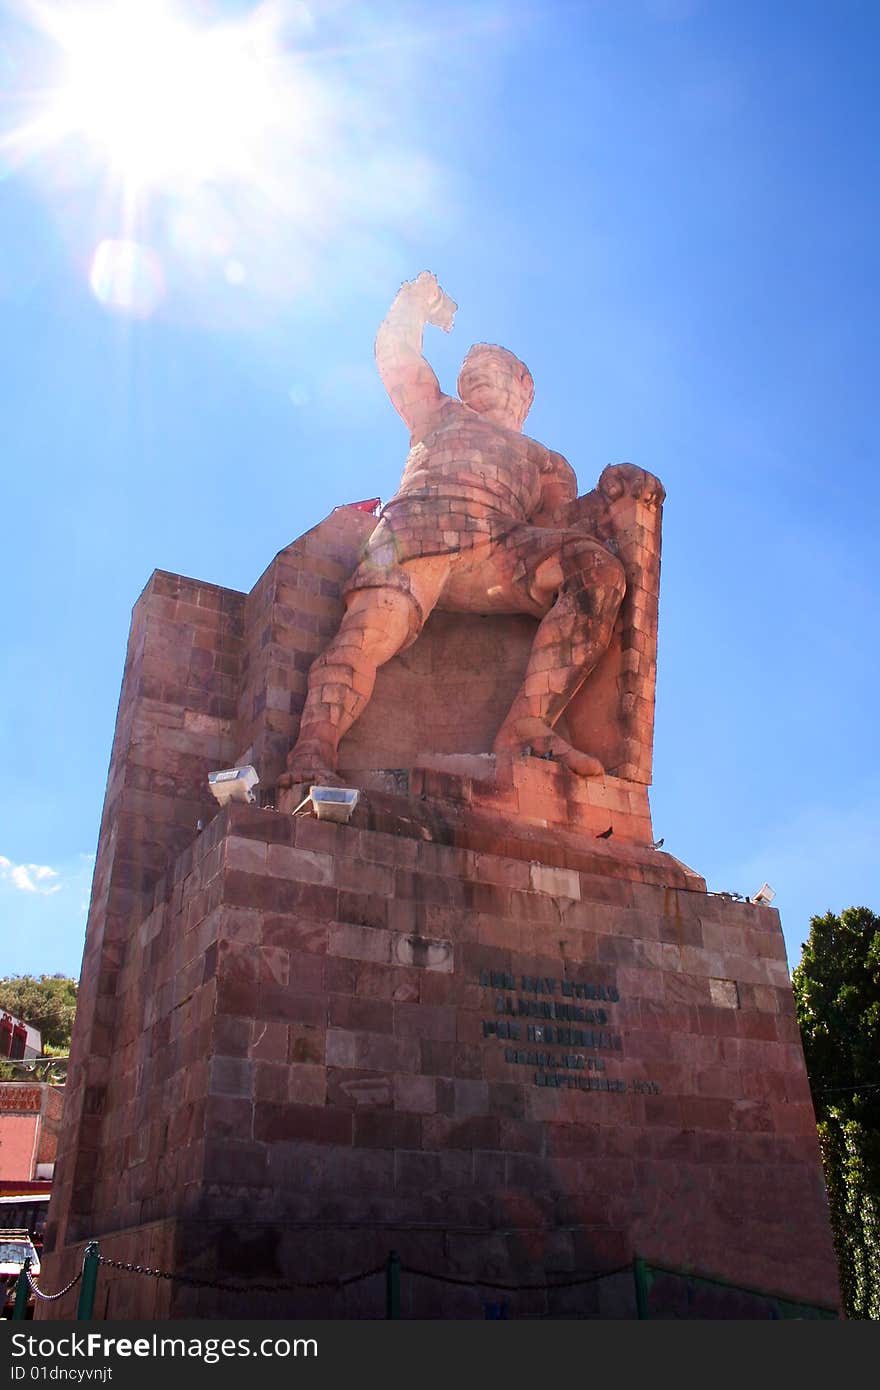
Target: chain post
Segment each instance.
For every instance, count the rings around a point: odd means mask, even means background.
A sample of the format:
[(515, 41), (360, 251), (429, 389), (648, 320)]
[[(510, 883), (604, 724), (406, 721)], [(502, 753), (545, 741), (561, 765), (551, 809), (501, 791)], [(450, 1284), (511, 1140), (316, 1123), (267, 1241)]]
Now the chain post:
[(29, 1291), (28, 1273), (31, 1265), (31, 1258), (26, 1256), (17, 1281), (14, 1306), (12, 1320), (25, 1320)]
[(650, 1277), (647, 1264), (641, 1257), (635, 1256), (633, 1260), (633, 1272), (635, 1287), (636, 1310), (638, 1319), (643, 1320), (650, 1319), (648, 1294), (650, 1285)]
[(400, 1319), (400, 1275), (401, 1271), (399, 1254), (393, 1250), (389, 1252), (386, 1267), (386, 1319)]
[(93, 1314), (98, 1272), (100, 1264), (99, 1246), (97, 1241), (90, 1241), (84, 1251), (82, 1271), (82, 1284), (77, 1307), (76, 1320), (92, 1320)]

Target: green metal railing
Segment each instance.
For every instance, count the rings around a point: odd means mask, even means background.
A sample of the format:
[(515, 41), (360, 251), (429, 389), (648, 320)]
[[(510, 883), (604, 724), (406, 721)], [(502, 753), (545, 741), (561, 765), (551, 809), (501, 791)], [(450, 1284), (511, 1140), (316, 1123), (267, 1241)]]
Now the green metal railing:
[(694, 1290), (718, 1290), (747, 1299), (756, 1300), (768, 1310), (771, 1318), (780, 1320), (821, 1319), (839, 1319), (839, 1311), (828, 1305), (807, 1302), (752, 1286), (738, 1284), (710, 1275), (650, 1262), (636, 1256), (633, 1265), (637, 1318), (650, 1319), (656, 1315), (651, 1308), (651, 1291), (660, 1278), (665, 1277), (682, 1281), (689, 1301)]
[[(97, 1240), (88, 1242), (84, 1250), (81, 1270), (64, 1288), (52, 1295), (38, 1289), (30, 1270), (30, 1258), (25, 1259), (16, 1287), (13, 1320), (26, 1318), (30, 1292), (41, 1301), (58, 1302), (80, 1282), (76, 1320), (92, 1320), (100, 1266), (179, 1283), (188, 1287), (207, 1288), (244, 1295), (261, 1292), (276, 1293), (298, 1290), (332, 1289), (337, 1291), (380, 1274), (384, 1274), (386, 1320), (401, 1319), (402, 1275), (421, 1278), (452, 1286), (520, 1293), (571, 1290), (630, 1273), (633, 1281), (636, 1319), (643, 1320), (673, 1316), (719, 1316), (691, 1311), (695, 1290), (720, 1290), (741, 1299), (757, 1300), (765, 1316), (776, 1319), (838, 1319), (838, 1311), (827, 1305), (810, 1303), (777, 1293), (734, 1283), (711, 1275), (650, 1262), (637, 1254), (630, 1263), (614, 1269), (531, 1284), (517, 1284), (457, 1277), (405, 1265), (396, 1251), (390, 1251), (384, 1265), (342, 1278), (283, 1284), (231, 1284), (117, 1261), (101, 1256)], [(682, 1280), (686, 1312), (677, 1312), (668, 1297), (652, 1307), (652, 1294), (661, 1280)]]
[(76, 1316), (77, 1321), (92, 1319), (100, 1258), (97, 1242), (92, 1241), (84, 1248), (82, 1268), (64, 1288), (53, 1294), (49, 1294), (39, 1288), (31, 1272), (31, 1258), (26, 1256), (17, 1280), (12, 1320), (26, 1320), (30, 1295), (43, 1302), (57, 1302), (82, 1281)]

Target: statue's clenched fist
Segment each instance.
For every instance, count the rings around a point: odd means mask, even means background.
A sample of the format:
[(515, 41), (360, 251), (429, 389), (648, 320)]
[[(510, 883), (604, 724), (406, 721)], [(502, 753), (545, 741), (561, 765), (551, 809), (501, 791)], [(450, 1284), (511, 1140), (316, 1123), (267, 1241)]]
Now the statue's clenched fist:
[(403, 288), (409, 291), (410, 298), (418, 304), (424, 315), (425, 321), (442, 329), (447, 332), (451, 330), (458, 305), (444, 292), (433, 272), (423, 271), (412, 281), (406, 283)]

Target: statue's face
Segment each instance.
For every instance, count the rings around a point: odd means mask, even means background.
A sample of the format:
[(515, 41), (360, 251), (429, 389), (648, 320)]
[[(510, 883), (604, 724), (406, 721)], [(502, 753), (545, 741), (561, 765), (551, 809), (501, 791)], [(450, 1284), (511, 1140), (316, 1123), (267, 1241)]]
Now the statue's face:
[(459, 376), (458, 387), (462, 401), (478, 413), (509, 428), (521, 429), (532, 402), (533, 392), (532, 380), (527, 368), (511, 353), (504, 349), (482, 345), (468, 352)]

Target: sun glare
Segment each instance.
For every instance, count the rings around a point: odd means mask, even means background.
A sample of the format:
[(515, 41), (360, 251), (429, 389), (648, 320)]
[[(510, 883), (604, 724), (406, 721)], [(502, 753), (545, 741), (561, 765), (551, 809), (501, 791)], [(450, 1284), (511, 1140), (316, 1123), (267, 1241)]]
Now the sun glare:
[(267, 139), (276, 116), (270, 54), (260, 42), (261, 29), (248, 24), (196, 28), (184, 22), (158, 0), (116, 3), (95, 9), (75, 7), (42, 11), (44, 26), (62, 50), (67, 71), (53, 99), (52, 126), (58, 133), (86, 141), (130, 190), (183, 180), (205, 181), (246, 175), (258, 142)]
[(366, 258), (383, 269), (394, 255), (398, 235), (412, 236), (413, 221), (436, 207), (434, 165), (413, 143), (414, 124), (409, 92), (421, 84), (423, 68), (402, 38), (394, 83), (372, 58), (383, 5), (340, 7), (303, 0), (145, 0), (8, 0), (20, 16), (9, 70), (15, 77), (0, 103), (0, 177), (12, 170), (31, 180), (48, 201), (97, 302), (114, 313), (145, 318), (159, 310), (222, 325), (255, 322), (283, 297), (327, 295), (317, 288), (329, 267), (338, 283), (340, 264), (359, 285)]

